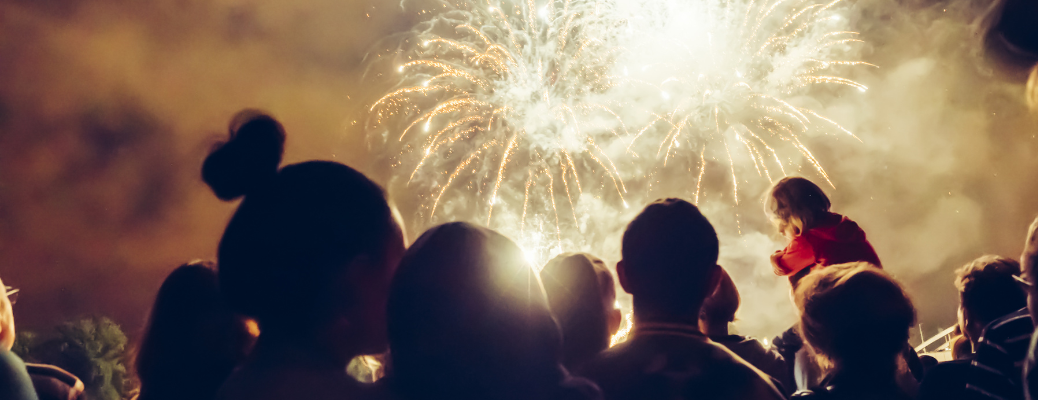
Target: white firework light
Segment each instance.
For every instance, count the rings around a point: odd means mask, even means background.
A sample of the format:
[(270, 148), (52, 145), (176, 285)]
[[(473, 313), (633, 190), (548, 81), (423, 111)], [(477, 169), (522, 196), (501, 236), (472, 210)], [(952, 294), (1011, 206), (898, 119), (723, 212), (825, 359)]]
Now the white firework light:
[(645, 111), (640, 120), (644, 127), (628, 142), (628, 148), (638, 148), (637, 154), (646, 155), (664, 171), (674, 157), (683, 157), (686, 164), (696, 165), (688, 181), (695, 184), (694, 196), (697, 203), (708, 158), (725, 160), (731, 173), (732, 199), (738, 204), (737, 159), (749, 159), (757, 175), (771, 182), (799, 169), (804, 162), (831, 185), (828, 175), (801, 139), (805, 133), (841, 134), (857, 139), (852, 133), (810, 107), (821, 96), (809, 97), (804, 95), (826, 90), (817, 86), (865, 92), (865, 85), (839, 75), (854, 67), (876, 67), (853, 58), (862, 40), (845, 28), (847, 21), (837, 10), (840, 0), (824, 3), (807, 0), (731, 0), (671, 1), (637, 0), (620, 2), (634, 15), (627, 26), (629, 48), (619, 66), (632, 107)]
[(586, 202), (604, 203), (619, 209), (648, 200), (647, 190), (629, 191), (627, 180), (653, 181), (682, 163), (697, 166), (680, 184), (695, 186), (694, 197), (698, 203), (709, 159), (726, 159), (734, 198), (738, 203), (739, 160), (747, 159), (761, 179), (774, 180), (806, 163), (828, 182), (828, 176), (800, 137), (817, 132), (851, 134), (813, 108), (819, 101), (802, 101), (819, 84), (866, 90), (865, 86), (839, 75), (850, 67), (871, 65), (854, 59), (856, 35), (845, 30), (836, 3), (815, 3), (810, 0), (665, 1), (661, 0), (478, 0), (456, 0), (422, 10), (430, 16), (412, 31), (392, 55), (397, 86), (371, 106), (368, 131), (383, 138), (394, 158), (395, 175), (423, 197), (419, 215), (423, 224), (456, 219), (481, 221), (515, 238), (537, 264), (561, 249), (585, 245), (577, 240), (600, 218), (615, 218), (616, 213), (589, 213)]

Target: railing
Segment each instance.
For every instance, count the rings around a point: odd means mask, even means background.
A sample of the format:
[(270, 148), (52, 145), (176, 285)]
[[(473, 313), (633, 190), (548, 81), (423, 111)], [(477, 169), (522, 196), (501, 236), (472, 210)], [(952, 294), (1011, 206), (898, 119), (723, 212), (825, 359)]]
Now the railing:
[[(950, 344), (950, 338), (948, 338), (955, 330), (956, 326), (952, 326), (942, 331), (936, 335), (928, 339), (918, 346), (914, 348), (917, 353), (925, 353), (929, 346), (943, 338), (948, 342), (944, 345)], [(937, 351), (942, 349), (938, 348)]]

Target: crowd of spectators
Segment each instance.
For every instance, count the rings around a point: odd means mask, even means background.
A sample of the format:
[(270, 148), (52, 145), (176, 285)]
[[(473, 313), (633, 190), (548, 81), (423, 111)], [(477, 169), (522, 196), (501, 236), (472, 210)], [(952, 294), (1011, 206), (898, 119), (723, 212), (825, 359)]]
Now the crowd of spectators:
[[(410, 243), (383, 189), (358, 171), (338, 162), (313, 161), (281, 166), (286, 133), (278, 121), (265, 113), (246, 109), (232, 119), (228, 140), (212, 151), (202, 166), (202, 177), (220, 200), (241, 200), (221, 239), (216, 262), (194, 261), (175, 269), (159, 289), (134, 365), (140, 382), (139, 400), (212, 399), (548, 400), (779, 399), (1030, 399), (1038, 374), (1034, 367), (1035, 265), (1038, 261), (1038, 219), (1031, 227), (1020, 260), (985, 255), (961, 267), (952, 280), (959, 293), (958, 339), (953, 360), (941, 363), (920, 356), (907, 344), (917, 313), (902, 285), (886, 271), (862, 229), (848, 217), (833, 212), (826, 192), (806, 178), (792, 177), (778, 181), (768, 194), (764, 209), (789, 244), (770, 258), (774, 273), (788, 280), (792, 303), (773, 306), (795, 308), (799, 320), (770, 344), (729, 332), (742, 302), (738, 287), (718, 261), (720, 242), (712, 224), (694, 204), (674, 197), (649, 203), (626, 227), (620, 244), (621, 258), (614, 269), (592, 254), (562, 253), (543, 266), (532, 266), (514, 241), (490, 229), (462, 222), (437, 225)], [(24, 363), (11, 353), (15, 331), (8, 295), (0, 292), (0, 399), (84, 399), (84, 382), (57, 367)], [(351, 360), (376, 354), (381, 364), (374, 382), (362, 382), (347, 373)], [(618, 288), (633, 296), (633, 328), (622, 343), (612, 343), (624, 319), (616, 303)]]

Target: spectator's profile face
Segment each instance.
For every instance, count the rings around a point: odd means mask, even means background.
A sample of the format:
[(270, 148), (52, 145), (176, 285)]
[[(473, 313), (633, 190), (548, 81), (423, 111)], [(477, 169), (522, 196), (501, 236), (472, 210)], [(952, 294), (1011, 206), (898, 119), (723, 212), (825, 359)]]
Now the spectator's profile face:
[(14, 322), (12, 305), (2, 281), (0, 281), (0, 350), (9, 351), (13, 346), (16, 335)]
[(1038, 321), (1038, 294), (1035, 293), (1036, 289), (1034, 285), (1035, 279), (1038, 278), (1035, 273), (1033, 265), (1028, 265), (1021, 274), (1024, 280), (1030, 284), (1025, 287), (1027, 295), (1027, 306), (1030, 314), (1033, 321)]
[(795, 239), (795, 235), (790, 228), (791, 225), (787, 222), (781, 219), (777, 218), (771, 218), (772, 224), (781, 235), (788, 240), (792, 240)]
[(383, 251), (381, 259), (374, 265), (357, 269), (363, 275), (353, 280), (353, 286), (359, 299), (354, 303), (358, 308), (351, 319), (356, 320), (356, 326), (366, 327), (367, 332), (363, 333), (361, 348), (362, 354), (377, 354), (385, 351), (388, 346), (386, 336), (386, 309), (389, 287), (390, 283), (405, 250), (405, 240), (401, 227), (399, 217), (394, 214), (393, 229)]
[(961, 304), (959, 305), (957, 315), (957, 324), (962, 335), (972, 346), (976, 341), (979, 334), (974, 328), (976, 324), (970, 324), (965, 311)]

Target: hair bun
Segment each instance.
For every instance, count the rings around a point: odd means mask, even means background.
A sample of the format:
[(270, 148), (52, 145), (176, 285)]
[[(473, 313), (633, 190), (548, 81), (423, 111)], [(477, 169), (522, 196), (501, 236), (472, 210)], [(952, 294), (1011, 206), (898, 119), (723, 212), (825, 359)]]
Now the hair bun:
[(281, 124), (274, 118), (263, 112), (255, 110), (242, 110), (232, 119), (229, 130), (229, 140), (214, 147), (204, 162), (202, 168), (202, 177), (218, 198), (227, 201), (243, 196), (262, 186), (276, 175), (281, 162), (284, 149), (285, 133)]

